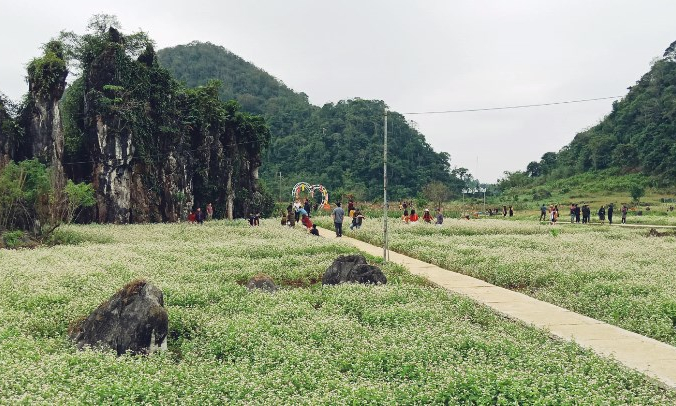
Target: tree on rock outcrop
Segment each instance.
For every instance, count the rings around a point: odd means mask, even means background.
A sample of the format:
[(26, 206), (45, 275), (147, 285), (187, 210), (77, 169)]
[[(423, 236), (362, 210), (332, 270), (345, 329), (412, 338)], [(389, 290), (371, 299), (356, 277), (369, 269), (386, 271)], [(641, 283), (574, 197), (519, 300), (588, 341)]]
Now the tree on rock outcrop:
[(256, 178), (262, 149), (269, 143), (269, 130), (262, 119), (241, 113), (236, 102), (222, 102), (218, 96), (218, 82), (194, 89), (186, 89), (158, 64), (152, 41), (144, 33), (122, 34), (116, 18), (99, 14), (91, 21), (89, 31), (83, 35), (68, 33), (62, 35), (81, 75), (69, 89), (64, 100), (67, 154), (74, 161), (87, 163), (73, 165), (68, 174), (75, 180), (84, 180), (93, 182), (96, 198), (93, 216), (97, 221), (119, 223), (158, 221), (175, 221), (181, 218), (183, 209), (214, 203), (218, 215), (230, 218), (244, 216), (260, 187)]

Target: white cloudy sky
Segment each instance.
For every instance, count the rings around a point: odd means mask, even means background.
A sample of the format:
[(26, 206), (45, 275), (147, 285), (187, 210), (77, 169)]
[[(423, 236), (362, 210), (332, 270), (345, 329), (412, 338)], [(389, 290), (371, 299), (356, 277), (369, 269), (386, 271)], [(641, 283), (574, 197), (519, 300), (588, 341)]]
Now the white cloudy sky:
[[(41, 52), (39, 47), (63, 29), (83, 33), (90, 16), (101, 13), (118, 15), (125, 31), (146, 30), (160, 48), (200, 40), (221, 45), (274, 75), (295, 90), (305, 92), (315, 105), (356, 97), (384, 100), (393, 111), (404, 112), (451, 110), (542, 103), (622, 95), (649, 69), (651, 61), (676, 39), (676, 0), (580, 0), (558, 1), (529, 0), (325, 1), (316, 0), (206, 1), (67, 1), (0, 0), (0, 91), (16, 101), (27, 89), (24, 70), (26, 63)], [(611, 100), (517, 110), (436, 115), (408, 115), (436, 150), (451, 153), (452, 165), (466, 167), (483, 182), (494, 182), (506, 171), (520, 170), (547, 151), (556, 151), (571, 140), (576, 132), (596, 123), (610, 111)]]

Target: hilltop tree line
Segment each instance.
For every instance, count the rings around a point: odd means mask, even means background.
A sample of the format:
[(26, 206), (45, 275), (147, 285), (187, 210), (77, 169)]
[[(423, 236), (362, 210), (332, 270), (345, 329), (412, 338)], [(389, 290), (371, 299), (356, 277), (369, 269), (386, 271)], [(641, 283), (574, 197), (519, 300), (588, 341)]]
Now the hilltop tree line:
[(611, 112), (598, 124), (576, 135), (572, 142), (564, 147), (558, 152), (547, 152), (537, 161), (530, 162), (524, 171), (509, 173), (501, 182), (503, 187), (522, 186), (545, 178), (549, 180), (566, 178), (589, 171), (610, 171), (616, 173), (641, 173), (649, 176), (658, 184), (665, 186), (675, 185), (676, 175), (676, 41), (668, 47), (662, 58), (654, 61), (650, 70), (630, 88), (628, 94), (621, 100), (613, 102)]
[[(295, 92), (267, 73), (221, 47), (208, 43), (193, 43), (160, 50), (158, 56), (160, 63), (172, 72), (176, 78), (191, 86), (201, 85), (213, 79), (222, 80), (221, 97), (236, 99), (245, 110), (264, 116), (271, 129), (271, 143), (262, 161), (261, 176), (271, 188), (277, 189), (280, 171), (284, 179), (283, 196), (287, 196), (293, 184), (299, 181), (325, 185), (335, 195), (352, 194), (358, 199), (375, 200), (382, 196), (383, 168), (383, 117), (386, 106), (384, 102), (357, 98), (326, 104), (320, 107), (310, 104), (306, 94)], [(425, 186), (433, 182), (442, 183), (458, 196), (466, 181), (451, 169), (450, 154), (435, 152), (425, 139), (401, 114), (390, 112), (388, 130), (388, 165), (389, 193), (393, 199), (412, 197), (422, 192)]]

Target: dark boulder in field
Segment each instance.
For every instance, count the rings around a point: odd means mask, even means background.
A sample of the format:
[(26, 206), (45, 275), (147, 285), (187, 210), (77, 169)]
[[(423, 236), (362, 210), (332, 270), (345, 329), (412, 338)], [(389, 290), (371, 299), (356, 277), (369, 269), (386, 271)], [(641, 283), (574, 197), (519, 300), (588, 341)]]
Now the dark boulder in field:
[(259, 289), (270, 292), (274, 292), (278, 289), (271, 277), (267, 275), (263, 274), (258, 274), (250, 279), (246, 285), (249, 290)]
[(163, 294), (161, 290), (152, 284), (144, 280), (135, 280), (125, 286), (95, 310), (86, 318), (73, 324), (69, 330), (69, 335), (76, 343), (79, 350), (86, 347), (111, 348), (119, 355), (129, 352), (133, 354), (147, 354), (159, 350), (165, 350), (168, 328), (168, 317), (163, 301)]
[(386, 284), (387, 280), (380, 268), (367, 264), (366, 259), (361, 255), (347, 255), (343, 256), (339, 256), (325, 272), (322, 279), (322, 285), (333, 285), (343, 283), (380, 284)]

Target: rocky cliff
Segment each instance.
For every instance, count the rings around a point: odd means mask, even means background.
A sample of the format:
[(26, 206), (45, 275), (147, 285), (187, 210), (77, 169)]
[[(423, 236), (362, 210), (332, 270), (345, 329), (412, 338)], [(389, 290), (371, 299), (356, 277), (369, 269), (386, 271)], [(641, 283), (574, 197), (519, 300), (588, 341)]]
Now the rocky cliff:
[[(264, 209), (257, 177), (261, 151), (269, 140), (269, 130), (261, 118), (240, 112), (237, 102), (222, 102), (218, 97), (218, 82), (190, 90), (185, 88), (159, 66), (151, 41), (141, 34), (126, 38), (111, 26), (108, 30), (79, 37), (70, 45), (55, 40), (45, 45), (45, 55), (32, 61), (27, 69), (30, 91), (18, 121), (22, 138), (0, 128), (0, 161), (36, 158), (51, 166), (63, 185), (66, 176), (77, 182), (91, 182), (95, 191), (96, 204), (88, 217), (94, 221), (119, 224), (161, 221), (175, 221), (186, 217), (190, 210), (212, 203), (217, 217), (244, 217), (250, 210), (259, 211)], [(64, 93), (68, 71), (64, 56), (64, 47), (77, 57), (81, 74)], [(1, 104), (0, 123), (15, 123)]]

